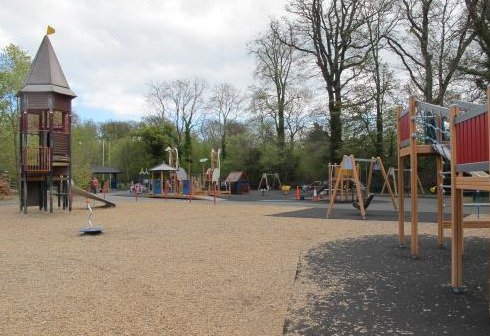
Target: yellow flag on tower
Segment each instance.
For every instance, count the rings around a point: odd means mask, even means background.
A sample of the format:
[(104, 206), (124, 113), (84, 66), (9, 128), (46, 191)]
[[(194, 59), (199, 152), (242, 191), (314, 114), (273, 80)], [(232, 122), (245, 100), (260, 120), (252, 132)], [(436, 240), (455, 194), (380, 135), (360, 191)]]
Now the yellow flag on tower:
[(55, 33), (55, 29), (52, 27), (48, 25), (47, 30), (46, 36), (47, 35), (49, 35)]

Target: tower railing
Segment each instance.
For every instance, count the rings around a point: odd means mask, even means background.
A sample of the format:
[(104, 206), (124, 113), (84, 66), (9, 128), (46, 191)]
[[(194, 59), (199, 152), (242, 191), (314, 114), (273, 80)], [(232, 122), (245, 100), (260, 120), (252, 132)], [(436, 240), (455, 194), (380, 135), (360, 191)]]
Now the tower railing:
[(25, 172), (36, 173), (41, 173), (48, 172), (51, 170), (51, 166), (50, 147), (36, 147), (26, 146), (23, 150), (23, 169)]

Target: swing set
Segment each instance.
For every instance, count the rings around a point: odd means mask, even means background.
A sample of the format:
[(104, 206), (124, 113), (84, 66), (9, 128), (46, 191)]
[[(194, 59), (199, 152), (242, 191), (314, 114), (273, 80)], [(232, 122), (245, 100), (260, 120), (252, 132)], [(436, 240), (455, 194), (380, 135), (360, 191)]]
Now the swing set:
[[(382, 161), (379, 157), (368, 159), (355, 158), (354, 155), (344, 155), (343, 159), (337, 172), (335, 179), (336, 180), (334, 188), (330, 195), (331, 195), (329, 205), (327, 209), (327, 219), (331, 215), (336, 199), (338, 191), (342, 188), (341, 181), (345, 181), (345, 176), (353, 176), (348, 180), (353, 183), (358, 200), (353, 202), (353, 206), (359, 210), (363, 220), (366, 216), (366, 210), (371, 203), (375, 195), (374, 193), (370, 193), (373, 177), (373, 173), (377, 171), (381, 172), (385, 184), (389, 192), (394, 209), (397, 210), (397, 207), (394, 194), (390, 184), (388, 176), (384, 168)], [(361, 182), (360, 175), (360, 163), (369, 164), (369, 167), (367, 171), (367, 179), (365, 187)]]

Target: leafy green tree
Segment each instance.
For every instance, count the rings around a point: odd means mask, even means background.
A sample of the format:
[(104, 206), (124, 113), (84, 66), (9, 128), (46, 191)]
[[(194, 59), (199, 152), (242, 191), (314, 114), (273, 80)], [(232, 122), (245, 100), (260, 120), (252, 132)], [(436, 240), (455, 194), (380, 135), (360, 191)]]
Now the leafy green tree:
[(306, 136), (298, 151), (297, 155), (299, 156), (298, 173), (298, 179), (304, 181), (325, 180), (327, 175), (327, 166), (330, 159), (328, 156), (329, 151), (328, 150), (328, 134), (319, 123), (314, 123), (312, 127)]
[(0, 169), (4, 169), (8, 171), (10, 176), (18, 176), (18, 171), (17, 166), (19, 161), (18, 138), (19, 129), (18, 122), (19, 124), (18, 100), (16, 96), (17, 92), (21, 89), (29, 71), (31, 62), (30, 56), (18, 46), (10, 44), (1, 50), (0, 57), (0, 149)]
[(147, 151), (147, 145), (137, 136), (129, 136), (128, 136), (118, 140), (114, 143), (113, 150), (113, 157), (112, 161), (114, 166), (118, 167), (122, 171), (121, 182), (129, 182), (132, 180), (136, 180), (140, 177), (139, 174), (142, 168), (148, 169), (152, 167), (154, 163), (151, 156)]
[(97, 165), (101, 165), (101, 161), (102, 151), (98, 136), (98, 129), (96, 124), (91, 121), (89, 121), (72, 125), (72, 172), (74, 183), (83, 188), (87, 187), (90, 180), (92, 166)]
[(154, 165), (158, 164), (167, 159), (165, 149), (170, 146), (171, 147), (175, 146), (178, 142), (177, 133), (175, 127), (167, 121), (165, 123), (157, 125), (146, 125), (142, 124), (138, 130), (135, 139), (142, 142), (145, 146), (144, 150), (147, 152), (150, 158), (150, 164)]

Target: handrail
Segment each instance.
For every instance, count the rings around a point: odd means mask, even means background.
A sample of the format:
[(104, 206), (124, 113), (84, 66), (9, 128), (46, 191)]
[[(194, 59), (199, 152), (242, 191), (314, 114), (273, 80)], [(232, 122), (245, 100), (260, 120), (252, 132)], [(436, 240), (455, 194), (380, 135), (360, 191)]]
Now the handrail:
[(26, 146), (23, 150), (23, 170), (26, 172), (48, 172), (51, 170), (51, 166), (50, 147), (34, 147)]

